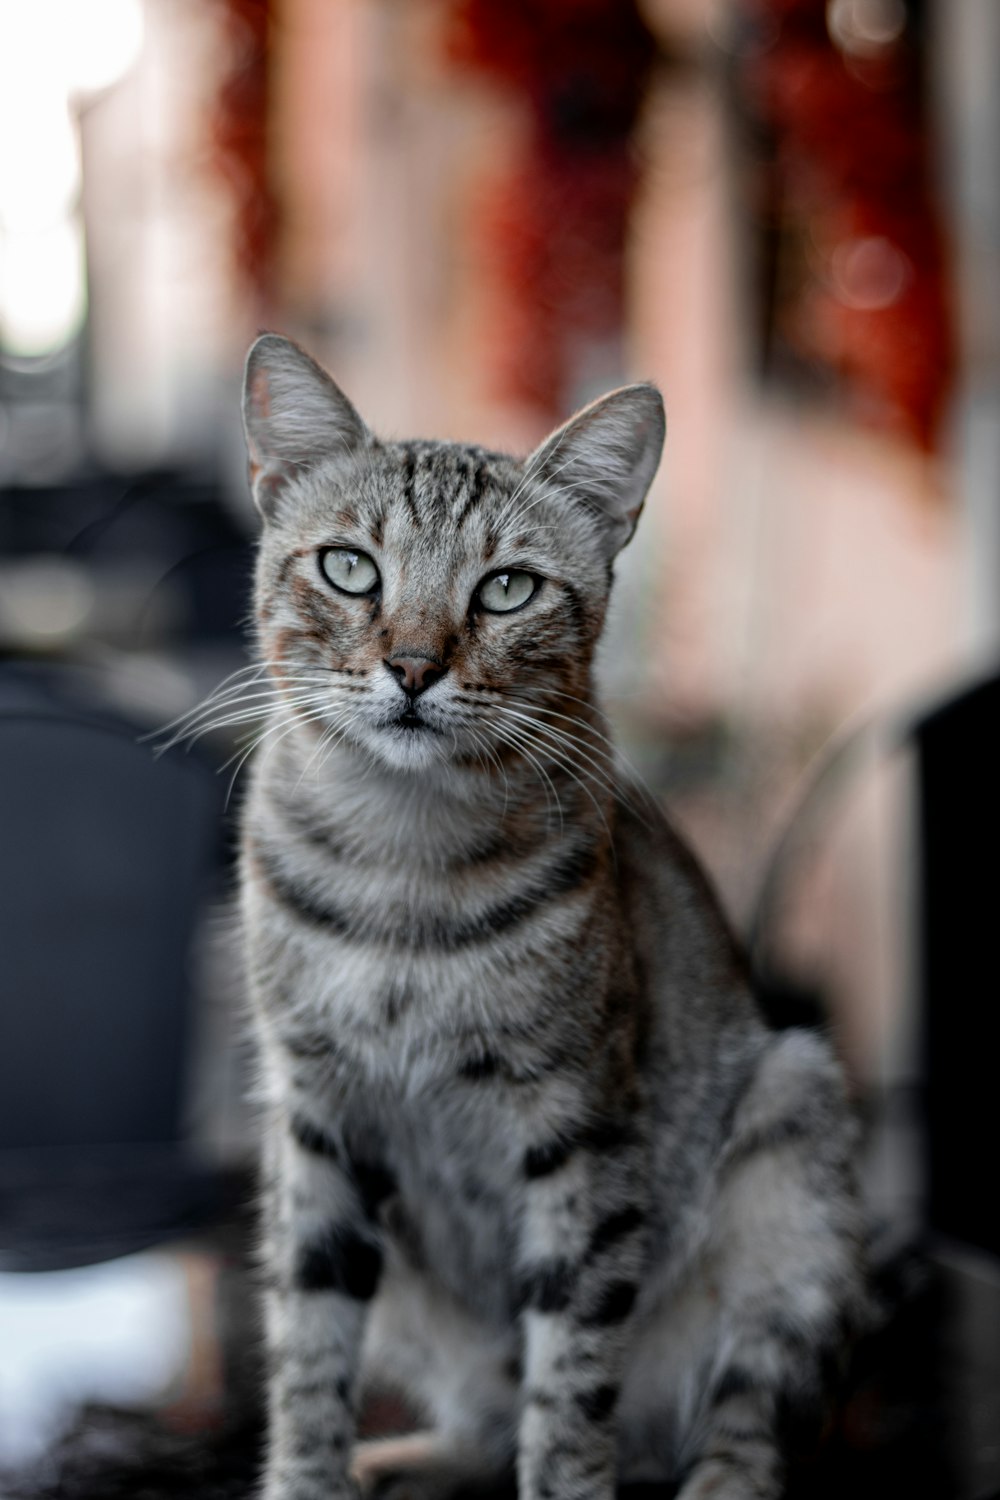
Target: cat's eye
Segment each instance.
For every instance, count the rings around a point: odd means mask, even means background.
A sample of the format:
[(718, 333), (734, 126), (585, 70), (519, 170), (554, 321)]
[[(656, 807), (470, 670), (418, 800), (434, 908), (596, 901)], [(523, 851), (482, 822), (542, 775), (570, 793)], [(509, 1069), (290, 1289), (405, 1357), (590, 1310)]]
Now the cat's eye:
[(371, 593), (379, 583), (379, 575), (375, 564), (367, 554), (347, 548), (327, 548), (320, 554), (320, 567), (326, 579), (342, 592), (357, 595)]
[(538, 580), (530, 573), (520, 570), (509, 570), (493, 574), (479, 586), (478, 599), (483, 608), (491, 612), (509, 612), (518, 608), (527, 602), (536, 591)]

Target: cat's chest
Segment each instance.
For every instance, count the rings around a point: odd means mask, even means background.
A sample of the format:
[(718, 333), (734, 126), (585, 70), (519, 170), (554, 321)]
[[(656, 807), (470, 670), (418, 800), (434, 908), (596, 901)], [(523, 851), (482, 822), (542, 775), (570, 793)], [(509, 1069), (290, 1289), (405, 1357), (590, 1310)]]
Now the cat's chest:
[(516, 1242), (525, 1188), (518, 1109), (486, 1080), (465, 1080), (402, 1095), (385, 1088), (355, 1100), (344, 1121), (350, 1152), (360, 1161), (373, 1163), (375, 1179), (384, 1185), (385, 1197), (376, 1210), (384, 1236), (405, 1263), (444, 1285), (464, 1303), (477, 1306), (490, 1322), (505, 1323), (515, 1295)]
[(531, 861), (458, 871), (397, 862), (359, 867), (283, 841), (267, 831), (251, 842), (245, 885), (245, 907), (256, 990), (273, 1028), (319, 1032), (350, 1051), (363, 1073), (394, 1078), (402, 1089), (419, 1092), (456, 1061), (474, 1061), (506, 1035), (505, 1050), (529, 1048), (557, 1012), (600, 990), (603, 961), (593, 912), (600, 892), (592, 847), (581, 838), (540, 850)]

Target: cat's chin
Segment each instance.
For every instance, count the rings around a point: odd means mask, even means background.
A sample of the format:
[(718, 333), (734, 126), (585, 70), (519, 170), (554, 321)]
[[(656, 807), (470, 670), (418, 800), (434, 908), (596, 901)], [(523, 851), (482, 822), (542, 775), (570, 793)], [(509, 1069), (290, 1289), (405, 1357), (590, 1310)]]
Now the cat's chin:
[(394, 770), (417, 772), (448, 763), (450, 759), (451, 741), (446, 737), (427, 729), (419, 730), (391, 725), (367, 732), (363, 737), (364, 747), (385, 765)]

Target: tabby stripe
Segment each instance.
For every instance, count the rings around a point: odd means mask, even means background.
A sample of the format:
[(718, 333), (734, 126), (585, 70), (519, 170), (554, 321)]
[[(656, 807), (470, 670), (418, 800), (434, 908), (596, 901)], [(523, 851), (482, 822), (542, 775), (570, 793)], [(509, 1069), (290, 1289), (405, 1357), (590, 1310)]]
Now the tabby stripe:
[(645, 1216), (637, 1206), (631, 1206), (602, 1220), (596, 1227), (591, 1236), (587, 1249), (587, 1257), (592, 1258), (627, 1236), (644, 1224)]
[(562, 1139), (541, 1146), (531, 1147), (526, 1151), (523, 1165), (525, 1174), (530, 1179), (540, 1178), (553, 1174), (564, 1166), (576, 1149), (577, 1142), (566, 1139)]
[[(727, 1423), (714, 1423), (713, 1428), (714, 1442), (724, 1444), (729, 1443), (766, 1444), (770, 1445), (774, 1443), (774, 1432), (762, 1424), (756, 1425), (731, 1425)], [(713, 1455), (713, 1446), (706, 1451), (706, 1456)]]
[(635, 1142), (634, 1128), (631, 1121), (604, 1121), (561, 1136), (549, 1142), (527, 1148), (523, 1163), (524, 1174), (531, 1179), (548, 1176), (561, 1169), (576, 1151), (583, 1150), (600, 1153), (616, 1150)]
[(609, 1384), (602, 1384), (591, 1389), (577, 1394), (574, 1398), (576, 1404), (586, 1418), (591, 1421), (598, 1422), (606, 1420), (610, 1415), (617, 1401), (619, 1392), (616, 1386)]
[(423, 521), (416, 506), (414, 481), (416, 466), (416, 458), (413, 448), (409, 446), (403, 446), (403, 473), (402, 480), (403, 496), (415, 524), (421, 526)]
[(813, 1128), (798, 1116), (776, 1119), (750, 1131), (727, 1152), (723, 1167), (727, 1173), (758, 1154), (767, 1154), (784, 1146), (802, 1141), (810, 1137), (814, 1132)]
[(302, 1114), (296, 1113), (291, 1117), (290, 1124), (291, 1134), (298, 1144), (307, 1152), (325, 1157), (333, 1161), (340, 1161), (342, 1157), (341, 1149), (336, 1141), (319, 1127), (315, 1125)]
[(569, 1305), (577, 1278), (577, 1269), (564, 1260), (558, 1260), (530, 1268), (522, 1275), (518, 1300), (519, 1307), (543, 1313), (560, 1312)]
[(476, 1056), (470, 1057), (461, 1064), (458, 1071), (459, 1076), (470, 1081), (477, 1081), (495, 1076), (500, 1068), (500, 1060), (494, 1053), (486, 1052)]
[(294, 1282), (298, 1290), (305, 1292), (337, 1292), (355, 1300), (368, 1301), (374, 1295), (382, 1269), (382, 1255), (377, 1245), (348, 1227), (339, 1227), (331, 1230), (324, 1236), (303, 1247), (299, 1254), (294, 1273)]
[(577, 589), (568, 583), (562, 582), (561, 586), (567, 598), (568, 604), (568, 612), (572, 623), (578, 635), (585, 638), (587, 634), (586, 615), (581, 595)]
[(561, 1066), (560, 1060), (549, 1056), (541, 1056), (534, 1066), (514, 1066), (510, 1061), (491, 1051), (485, 1051), (468, 1057), (458, 1067), (458, 1077), (473, 1082), (499, 1077), (503, 1082), (515, 1085), (526, 1085), (536, 1083)]
[(282, 1048), (294, 1058), (305, 1059), (321, 1059), (330, 1062), (341, 1056), (341, 1049), (330, 1039), (322, 1034), (302, 1032), (279, 1033), (278, 1040)]
[(486, 464), (481, 460), (475, 463), (470, 492), (455, 522), (456, 531), (461, 528), (472, 511), (480, 502), (484, 491), (486, 475)]
[(293, 1408), (300, 1403), (335, 1394), (334, 1385), (329, 1379), (313, 1379), (286, 1382), (282, 1383), (280, 1391), (280, 1405), (285, 1408)]
[(310, 1462), (317, 1455), (341, 1453), (346, 1443), (346, 1434), (331, 1431), (323, 1421), (305, 1422), (300, 1415), (296, 1427), (294, 1438), (294, 1450), (288, 1457)]
[(392, 1173), (380, 1163), (374, 1162), (370, 1163), (353, 1161), (351, 1165), (352, 1176), (365, 1209), (369, 1217), (373, 1217), (379, 1205), (396, 1191), (397, 1183)]
[(717, 1382), (712, 1393), (713, 1406), (723, 1405), (733, 1399), (742, 1397), (761, 1391), (762, 1383), (750, 1370), (738, 1365), (732, 1365), (725, 1371)]
[(288, 879), (275, 855), (261, 847), (259, 840), (254, 840), (252, 845), (255, 866), (265, 881), (270, 892), (284, 906), (312, 924), (329, 928), (341, 936), (348, 937), (352, 936), (352, 928), (346, 916), (331, 907), (317, 902), (296, 883)]
[(611, 1283), (604, 1289), (592, 1307), (580, 1315), (579, 1320), (582, 1326), (597, 1327), (607, 1327), (622, 1322), (629, 1316), (638, 1295), (638, 1287), (635, 1283), (619, 1280)]
[(430, 949), (447, 952), (486, 942), (582, 885), (598, 864), (594, 847), (574, 850), (536, 878), (523, 891), (473, 917), (451, 921), (439, 917), (415, 918), (411, 927), (389, 931), (377, 918), (351, 916), (327, 901), (321, 901), (288, 876), (275, 853), (262, 846), (259, 839), (253, 842), (255, 864), (274, 898), (301, 919), (356, 944), (378, 942), (419, 952)]
[(307, 843), (322, 850), (331, 857), (337, 860), (350, 860), (362, 858), (359, 851), (339, 841), (331, 831), (316, 826), (313, 820), (292, 803), (287, 803), (272, 792), (271, 800), (275, 809)]

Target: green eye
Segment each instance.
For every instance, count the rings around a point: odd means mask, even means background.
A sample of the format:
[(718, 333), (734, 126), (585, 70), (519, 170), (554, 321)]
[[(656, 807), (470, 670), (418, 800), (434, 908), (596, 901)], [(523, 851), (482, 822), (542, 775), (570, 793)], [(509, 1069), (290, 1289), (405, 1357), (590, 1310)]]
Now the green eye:
[(344, 548), (331, 548), (323, 551), (320, 556), (320, 567), (327, 580), (342, 592), (358, 595), (371, 593), (377, 585), (379, 580), (378, 571), (372, 559), (364, 553)]
[(483, 608), (491, 612), (509, 612), (518, 608), (528, 601), (537, 589), (537, 580), (532, 574), (518, 569), (497, 573), (486, 579), (479, 587), (478, 598)]

